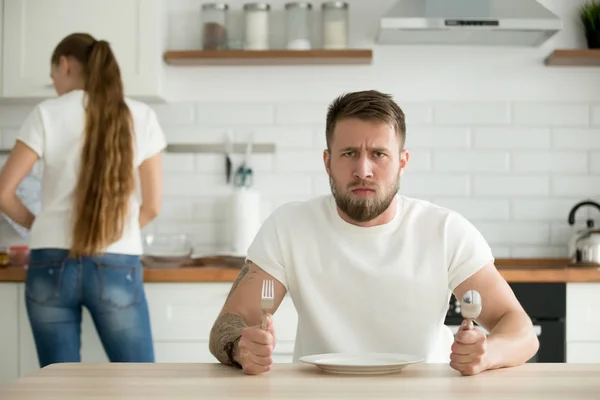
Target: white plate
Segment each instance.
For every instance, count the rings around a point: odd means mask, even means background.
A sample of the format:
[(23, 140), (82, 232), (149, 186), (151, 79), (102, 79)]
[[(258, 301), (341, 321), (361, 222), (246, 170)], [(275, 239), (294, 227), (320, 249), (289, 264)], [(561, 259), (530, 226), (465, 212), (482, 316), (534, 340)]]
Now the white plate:
[(301, 357), (299, 360), (306, 363), (315, 365), (322, 370), (330, 373), (347, 374), (364, 375), (387, 374), (399, 372), (407, 366), (413, 364), (423, 362), (423, 358), (418, 356), (405, 354), (391, 353), (328, 353)]

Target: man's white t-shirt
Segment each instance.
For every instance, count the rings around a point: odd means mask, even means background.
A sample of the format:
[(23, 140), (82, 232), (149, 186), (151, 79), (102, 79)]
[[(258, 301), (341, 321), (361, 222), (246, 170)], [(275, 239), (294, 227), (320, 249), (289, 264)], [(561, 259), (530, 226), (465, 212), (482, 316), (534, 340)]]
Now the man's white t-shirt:
[(448, 362), (453, 338), (444, 321), (451, 292), (462, 282), (494, 259), (491, 248), (477, 229), (459, 214), (428, 202), (398, 195), (397, 210), (392, 222), (374, 227), (360, 227), (346, 222), (338, 214), (334, 197), (325, 196), (302, 202), (292, 202), (278, 208), (267, 218), (249, 249), (247, 258), (283, 284), (293, 300), (298, 316), (298, 325), (293, 361), (305, 355), (342, 352), (377, 352), (410, 354), (422, 357), (428, 362)]
[[(29, 236), (31, 249), (48, 248), (70, 249), (73, 209), (73, 196), (81, 163), (81, 151), (85, 137), (85, 106), (86, 94), (81, 90), (75, 90), (57, 98), (44, 101), (35, 107), (26, 120), (17, 138), (38, 154), (43, 164), (41, 211), (37, 214)], [(154, 111), (148, 105), (129, 99), (125, 99), (132, 116), (134, 129), (135, 161), (131, 168), (137, 168), (142, 162), (163, 150), (167, 144)], [(130, 210), (121, 239), (107, 247), (104, 252), (138, 255), (143, 254), (142, 239), (138, 220), (140, 203), (135, 192), (132, 196)]]

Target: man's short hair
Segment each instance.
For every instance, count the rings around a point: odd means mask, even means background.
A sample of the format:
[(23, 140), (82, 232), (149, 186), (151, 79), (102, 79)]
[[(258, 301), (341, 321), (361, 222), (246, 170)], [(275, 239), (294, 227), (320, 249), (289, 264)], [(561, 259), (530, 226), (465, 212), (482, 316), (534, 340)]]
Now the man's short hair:
[(327, 147), (330, 151), (334, 132), (337, 122), (344, 119), (351, 118), (355, 118), (366, 121), (370, 121), (386, 123), (393, 127), (400, 138), (402, 148), (404, 144), (406, 136), (405, 116), (403, 112), (390, 95), (373, 90), (361, 91), (344, 94), (338, 97), (329, 105), (326, 120), (326, 135)]

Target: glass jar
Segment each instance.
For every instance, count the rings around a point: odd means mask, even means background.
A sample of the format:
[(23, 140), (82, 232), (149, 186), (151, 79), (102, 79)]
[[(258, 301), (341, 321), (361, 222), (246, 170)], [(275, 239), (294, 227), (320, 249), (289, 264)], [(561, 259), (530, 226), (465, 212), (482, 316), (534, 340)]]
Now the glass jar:
[(245, 21), (245, 34), (244, 49), (249, 50), (269, 50), (269, 19), (270, 5), (265, 3), (248, 3), (244, 5)]
[(9, 261), (11, 266), (27, 266), (29, 262), (29, 250), (28, 246), (11, 246), (9, 249)]
[(229, 8), (227, 4), (221, 3), (206, 3), (201, 6), (202, 11), (203, 35), (203, 50), (221, 50), (227, 48), (228, 35), (227, 33), (228, 11)]
[(287, 49), (292, 50), (308, 50), (312, 48), (310, 36), (311, 30), (311, 20), (312, 4), (307, 2), (295, 2), (285, 4), (286, 16), (286, 25)]
[(326, 49), (344, 49), (348, 47), (348, 3), (344, 1), (330, 1), (322, 4), (322, 19), (323, 47)]
[(5, 268), (9, 266), (10, 262), (9, 256), (9, 252), (8, 248), (4, 247), (0, 247), (0, 268)]

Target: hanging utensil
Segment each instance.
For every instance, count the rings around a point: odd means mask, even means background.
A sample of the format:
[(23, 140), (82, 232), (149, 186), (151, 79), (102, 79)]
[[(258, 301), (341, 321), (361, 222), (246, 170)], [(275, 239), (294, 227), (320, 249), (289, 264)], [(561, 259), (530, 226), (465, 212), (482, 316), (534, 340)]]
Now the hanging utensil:
[(225, 161), (226, 181), (228, 184), (231, 182), (232, 168), (232, 164), (231, 155), (233, 148), (233, 140), (231, 131), (227, 131), (226, 135), (225, 152)]
[(244, 162), (246, 169), (244, 178), (244, 187), (249, 187), (252, 185), (253, 175), (253, 170), (251, 167), (251, 158), (253, 147), (253, 133), (250, 133), (246, 147), (245, 158)]

